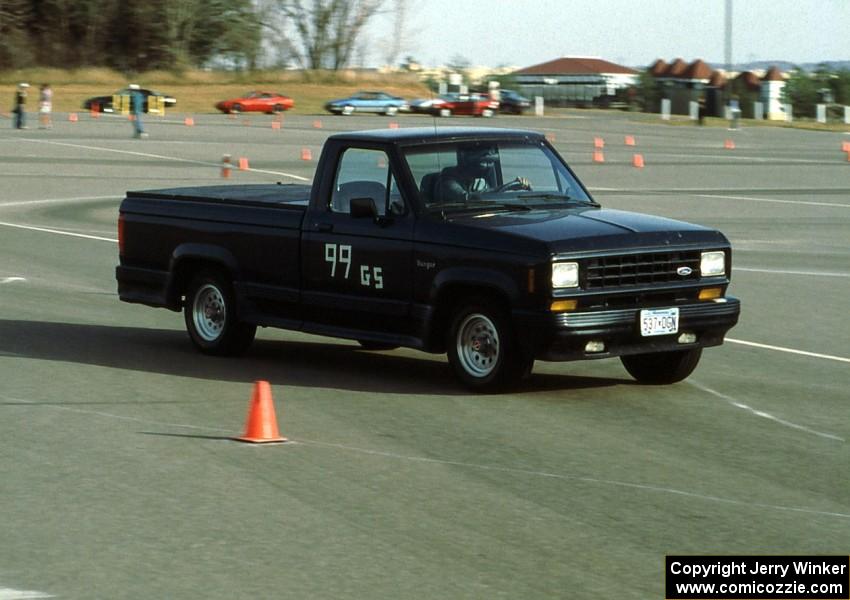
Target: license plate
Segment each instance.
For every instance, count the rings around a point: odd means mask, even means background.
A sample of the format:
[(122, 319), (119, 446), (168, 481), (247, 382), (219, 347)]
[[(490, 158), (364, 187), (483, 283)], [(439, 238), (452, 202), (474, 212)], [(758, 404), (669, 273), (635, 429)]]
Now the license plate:
[(641, 335), (645, 337), (670, 334), (674, 334), (678, 332), (679, 317), (679, 308), (663, 309), (640, 310), (640, 323)]

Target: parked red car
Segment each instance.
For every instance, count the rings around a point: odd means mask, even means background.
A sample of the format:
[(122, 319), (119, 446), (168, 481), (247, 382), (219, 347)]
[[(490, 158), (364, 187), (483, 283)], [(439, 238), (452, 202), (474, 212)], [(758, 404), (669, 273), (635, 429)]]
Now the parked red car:
[(499, 102), (490, 98), (489, 96), (478, 94), (448, 94), (440, 97), (444, 102), (439, 105), (434, 107), (440, 116), (463, 115), (490, 117), (494, 116), (498, 110), (499, 106)]
[(215, 106), (215, 108), (225, 113), (258, 112), (271, 113), (279, 113), (294, 107), (294, 102), (292, 98), (277, 93), (260, 91), (252, 91), (239, 98), (220, 101)]

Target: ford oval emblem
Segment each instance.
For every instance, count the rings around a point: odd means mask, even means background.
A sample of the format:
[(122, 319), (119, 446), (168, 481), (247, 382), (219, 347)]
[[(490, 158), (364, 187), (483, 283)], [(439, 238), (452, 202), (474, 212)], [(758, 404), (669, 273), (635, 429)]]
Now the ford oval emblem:
[(693, 269), (687, 266), (680, 266), (682, 267), (678, 267), (676, 271), (678, 275), (683, 276), (681, 277), (686, 277), (692, 274), (693, 273)]

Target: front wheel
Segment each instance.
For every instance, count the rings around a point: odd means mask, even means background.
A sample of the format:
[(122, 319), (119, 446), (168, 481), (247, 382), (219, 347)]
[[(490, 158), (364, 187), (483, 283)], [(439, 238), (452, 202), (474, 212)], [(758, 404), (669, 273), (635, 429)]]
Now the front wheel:
[(239, 114), (244, 111), (242, 105), (237, 103), (232, 106), (230, 112), (233, 114)]
[(467, 302), (456, 311), (447, 335), (448, 359), (455, 373), (464, 385), (477, 391), (498, 391), (516, 384), (520, 379), (529, 374), (533, 365), (533, 360), (524, 356), (517, 345), (512, 324), (507, 314), (499, 307), (480, 299)]
[(626, 369), (640, 384), (661, 385), (676, 383), (683, 380), (691, 374), (698, 364), (702, 351), (701, 347), (688, 350), (621, 356), (621, 361)]
[(193, 344), (203, 353), (214, 355), (231, 355), (243, 353), (251, 344), (255, 336), (256, 326), (238, 321), (236, 315), (236, 303), (231, 284), (222, 274), (214, 271), (203, 271), (196, 275), (191, 281), (187, 289), (184, 311), (184, 319), (189, 336)]

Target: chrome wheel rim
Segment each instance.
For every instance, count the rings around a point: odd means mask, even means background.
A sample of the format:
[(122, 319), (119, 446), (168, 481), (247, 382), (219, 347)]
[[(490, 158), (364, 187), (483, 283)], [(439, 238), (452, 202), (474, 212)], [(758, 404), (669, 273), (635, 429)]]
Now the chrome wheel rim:
[(496, 367), (499, 358), (500, 348), (500, 341), (496, 326), (489, 318), (481, 314), (476, 313), (466, 316), (458, 328), (457, 341), (457, 354), (461, 365), (468, 374), (475, 377), (485, 377), (492, 373)]
[(192, 309), (193, 320), (197, 333), (204, 341), (213, 342), (219, 338), (224, 328), (226, 319), (226, 307), (223, 295), (217, 287), (211, 284), (204, 284), (196, 294)]

